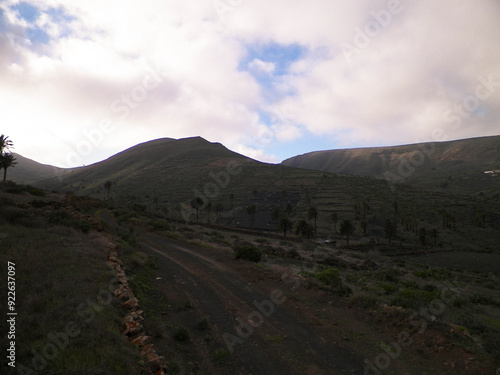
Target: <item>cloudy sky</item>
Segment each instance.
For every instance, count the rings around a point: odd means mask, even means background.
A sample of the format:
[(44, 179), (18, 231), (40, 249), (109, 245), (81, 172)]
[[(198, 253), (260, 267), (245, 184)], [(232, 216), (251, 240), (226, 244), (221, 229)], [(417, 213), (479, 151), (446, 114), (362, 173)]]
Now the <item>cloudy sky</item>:
[(500, 134), (500, 2), (496, 0), (391, 0), (387, 1), (371, 0), (132, 0), (128, 1), (102, 0), (0, 0), (0, 133), (8, 134), (15, 144), (14, 151), (40, 162), (63, 167), (71, 167), (96, 162), (138, 143), (162, 137), (181, 138), (198, 135), (261, 161), (278, 162), (294, 155), (321, 149), (393, 145), (426, 141), (440, 141)]

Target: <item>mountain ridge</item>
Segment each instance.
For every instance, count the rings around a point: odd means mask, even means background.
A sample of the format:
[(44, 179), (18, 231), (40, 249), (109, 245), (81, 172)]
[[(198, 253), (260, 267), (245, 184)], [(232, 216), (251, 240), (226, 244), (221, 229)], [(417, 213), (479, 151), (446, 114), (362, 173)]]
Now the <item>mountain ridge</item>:
[(485, 178), (484, 171), (500, 169), (500, 136), (491, 136), (466, 139), (454, 141), (418, 143), (398, 146), (344, 149), (316, 151), (299, 155), (285, 160), (280, 164), (288, 166), (334, 173), (347, 174), (388, 180), (392, 182), (405, 182), (425, 189), (446, 188), (451, 187), (460, 192), (469, 193), (480, 192), (484, 190), (490, 192), (498, 186), (496, 180)]

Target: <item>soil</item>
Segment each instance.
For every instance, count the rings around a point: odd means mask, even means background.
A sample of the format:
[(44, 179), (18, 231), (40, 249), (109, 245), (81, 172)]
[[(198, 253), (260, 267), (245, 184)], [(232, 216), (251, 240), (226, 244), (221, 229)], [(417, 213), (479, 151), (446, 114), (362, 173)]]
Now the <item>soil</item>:
[[(190, 374), (391, 374), (494, 374), (490, 366), (481, 365), (479, 358), (468, 348), (459, 347), (453, 343), (456, 338), (430, 327), (422, 334), (408, 326), (408, 317), (399, 311), (389, 309), (380, 313), (349, 307), (346, 302), (330, 293), (311, 286), (304, 280), (272, 267), (235, 259), (231, 249), (224, 247), (215, 247), (179, 242), (156, 233), (144, 232), (139, 241), (144, 251), (157, 257), (157, 288), (168, 300), (169, 306), (163, 315), (168, 327), (186, 327), (190, 332), (189, 342), (181, 343), (171, 340), (155, 339), (160, 350), (176, 346), (178, 368), (171, 373)], [(384, 354), (380, 344), (397, 342), (399, 334), (409, 331), (412, 345), (405, 346), (392, 358)], [(204, 333), (196, 329), (196, 322), (205, 317), (209, 317), (210, 327)], [(390, 361), (384, 362), (382, 356)], [(372, 364), (371, 370), (366, 365)]]

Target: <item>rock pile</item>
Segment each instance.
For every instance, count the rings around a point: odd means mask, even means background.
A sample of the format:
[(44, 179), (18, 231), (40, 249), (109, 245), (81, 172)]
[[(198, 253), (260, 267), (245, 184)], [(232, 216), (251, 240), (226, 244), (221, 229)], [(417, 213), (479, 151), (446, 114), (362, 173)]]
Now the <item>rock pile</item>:
[(122, 262), (119, 260), (115, 245), (110, 243), (109, 248), (108, 260), (107, 264), (116, 272), (116, 276), (119, 284), (118, 288), (114, 292), (116, 297), (123, 301), (123, 305), (128, 311), (121, 321), (125, 328), (123, 334), (127, 336), (130, 343), (141, 350), (141, 355), (144, 356), (149, 370), (153, 375), (164, 375), (164, 370), (167, 366), (166, 362), (164, 357), (158, 355), (153, 347), (152, 338), (145, 334), (143, 325), (140, 323), (144, 320), (143, 311), (139, 309), (139, 302), (128, 284), (128, 280), (122, 266)]

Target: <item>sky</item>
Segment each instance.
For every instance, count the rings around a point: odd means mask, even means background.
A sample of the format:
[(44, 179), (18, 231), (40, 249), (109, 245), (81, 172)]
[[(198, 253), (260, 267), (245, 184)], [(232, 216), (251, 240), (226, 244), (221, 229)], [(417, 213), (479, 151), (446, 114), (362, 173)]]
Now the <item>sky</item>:
[(88, 165), (109, 157), (136, 144), (163, 137), (178, 138), (201, 136), (212, 142), (219, 142), (232, 150), (261, 161), (275, 163), (296, 155), (316, 150), (395, 145), (432, 141), (442, 141), (500, 134), (500, 2), (496, 0), (363, 0), (144, 0), (138, 1), (0, 0), (0, 134), (7, 134), (15, 145), (14, 152), (42, 163), (62, 167)]

